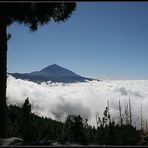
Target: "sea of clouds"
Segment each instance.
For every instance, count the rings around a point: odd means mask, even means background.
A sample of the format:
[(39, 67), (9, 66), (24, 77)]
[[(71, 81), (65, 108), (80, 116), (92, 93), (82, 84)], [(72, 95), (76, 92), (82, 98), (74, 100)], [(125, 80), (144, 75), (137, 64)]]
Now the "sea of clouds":
[(61, 83), (55, 83), (47, 82), (49, 83), (42, 82), (44, 83), (39, 84), (25, 80), (17, 79), (9, 75), (7, 81), (7, 105), (13, 104), (21, 106), (25, 99), (28, 97), (30, 102), (32, 105), (32, 112), (33, 112), (41, 116), (45, 116), (60, 121), (64, 122), (67, 116), (72, 114), (77, 115), (81, 115), (83, 119), (87, 118), (90, 125), (96, 126), (96, 112), (101, 116), (107, 105), (107, 101), (109, 100), (111, 116), (115, 119), (118, 119), (119, 113), (119, 98), (122, 106), (122, 110), (124, 110), (125, 102), (128, 102), (130, 96), (131, 101), (133, 122), (137, 127), (140, 122), (140, 118), (141, 106), (142, 103), (142, 109), (144, 120), (145, 122), (148, 118), (148, 80), (111, 80), (91, 81), (76, 83), (67, 84)]

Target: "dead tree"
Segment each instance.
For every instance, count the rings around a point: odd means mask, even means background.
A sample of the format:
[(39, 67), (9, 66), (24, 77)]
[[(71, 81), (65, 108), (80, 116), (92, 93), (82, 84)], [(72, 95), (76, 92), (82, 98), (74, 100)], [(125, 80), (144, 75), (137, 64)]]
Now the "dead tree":
[(111, 121), (110, 108), (109, 99), (108, 101), (108, 120), (109, 124)]
[(129, 124), (132, 125), (132, 111), (131, 106), (130, 93), (129, 95)]
[(148, 130), (148, 124), (146, 119), (145, 129), (146, 133)]
[(123, 122), (122, 115), (122, 110), (120, 102), (120, 98), (119, 101), (119, 117), (120, 125), (124, 124), (121, 122)]
[(127, 105), (125, 101), (125, 124), (128, 125), (129, 123), (129, 115), (128, 106), (128, 102)]
[(143, 117), (142, 106), (142, 102), (141, 104), (141, 130), (143, 130)]
[(97, 111), (96, 116), (96, 122), (98, 128), (102, 123), (101, 120), (99, 116), (99, 113)]

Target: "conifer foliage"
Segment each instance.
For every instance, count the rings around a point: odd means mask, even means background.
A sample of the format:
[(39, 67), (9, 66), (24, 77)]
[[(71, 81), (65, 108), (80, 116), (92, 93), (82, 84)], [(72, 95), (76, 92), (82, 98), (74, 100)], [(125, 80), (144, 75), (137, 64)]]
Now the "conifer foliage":
[(88, 119), (83, 119), (79, 114), (78, 116), (74, 115), (69, 115), (64, 123), (44, 117), (40, 117), (35, 114), (31, 112), (31, 105), (28, 98), (27, 98), (22, 106), (18, 107), (19, 106), (14, 106), (12, 105), (8, 106), (8, 117), (9, 121), (8, 128), (7, 137), (18, 137), (23, 139), (24, 141), (24, 145), (49, 145), (54, 142), (57, 142), (61, 144), (70, 144), (72, 143), (84, 145), (94, 144), (101, 145), (133, 145), (142, 144), (146, 143), (146, 139), (144, 142), (144, 134), (142, 137), (142, 132), (141, 130), (137, 130), (136, 128), (129, 124), (121, 124), (123, 125), (114, 122), (111, 118), (110, 114), (109, 113), (108, 107), (105, 108), (104, 113), (102, 117), (98, 117), (100, 122), (97, 127), (90, 126), (88, 123)]
[(56, 3), (52, 2), (51, 3), (31, 2), (12, 2), (10, 3), (0, 2), (0, 85), (0, 134), (0, 138), (5, 137), (6, 129), (7, 113), (6, 96), (6, 92), (7, 72), (7, 41), (10, 39), (11, 35), (7, 33), (7, 27), (13, 23), (15, 22), (26, 25), (31, 31), (35, 31), (37, 30), (39, 26), (46, 24), (51, 21), (58, 22), (63, 22), (67, 20), (75, 9), (76, 7), (76, 3), (72, 2), (67, 3), (61, 2)]

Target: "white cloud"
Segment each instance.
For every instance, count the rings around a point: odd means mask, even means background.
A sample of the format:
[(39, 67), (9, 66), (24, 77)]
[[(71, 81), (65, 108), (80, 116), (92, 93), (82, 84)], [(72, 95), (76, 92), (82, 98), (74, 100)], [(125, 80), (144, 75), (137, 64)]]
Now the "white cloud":
[(96, 125), (96, 121), (95, 119), (97, 110), (101, 116), (107, 104), (107, 100), (111, 101), (110, 102), (111, 115), (114, 117), (118, 117), (118, 102), (120, 97), (122, 106), (124, 107), (125, 100), (128, 101), (129, 93), (130, 92), (132, 107), (132, 111), (134, 122), (140, 115), (140, 110), (141, 102), (143, 105), (143, 114), (146, 120), (148, 117), (147, 113), (148, 109), (148, 80), (107, 80), (96, 82), (98, 81), (92, 81), (80, 83), (65, 84), (61, 83), (43, 83), (39, 84), (14, 78), (15, 77), (9, 76), (7, 82), (7, 104), (18, 104), (18, 105), (22, 104), (27, 97), (28, 97), (32, 105), (32, 111), (41, 116), (45, 116), (50, 117), (57, 120), (64, 121), (68, 114), (74, 114), (78, 115), (79, 114), (84, 118), (88, 118), (90, 125)]

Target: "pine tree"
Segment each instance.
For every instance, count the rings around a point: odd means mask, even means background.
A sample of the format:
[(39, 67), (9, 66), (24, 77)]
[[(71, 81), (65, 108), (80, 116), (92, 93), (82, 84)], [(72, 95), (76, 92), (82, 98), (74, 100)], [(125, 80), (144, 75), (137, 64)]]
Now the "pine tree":
[(53, 3), (29, 2), (17, 2), (7, 3), (1, 2), (0, 5), (0, 56), (0, 138), (6, 136), (6, 119), (7, 115), (6, 110), (7, 112), (6, 97), (6, 92), (7, 72), (7, 41), (10, 37), (10, 35), (7, 35), (7, 27), (13, 23), (16, 22), (20, 24), (24, 24), (29, 27), (31, 31), (35, 31), (39, 28), (37, 27), (46, 24), (51, 21), (59, 22), (64, 21), (68, 19), (75, 8), (76, 7), (76, 3), (69, 2), (69, 3), (60, 2), (56, 3), (51, 2)]
[(33, 121), (31, 117), (31, 104), (29, 103), (29, 99), (27, 98), (24, 103), (21, 109), (21, 113), (20, 124), (20, 129), (21, 137), (24, 141), (28, 142), (33, 140), (34, 139), (33, 134), (33, 128), (32, 124), (33, 126)]

